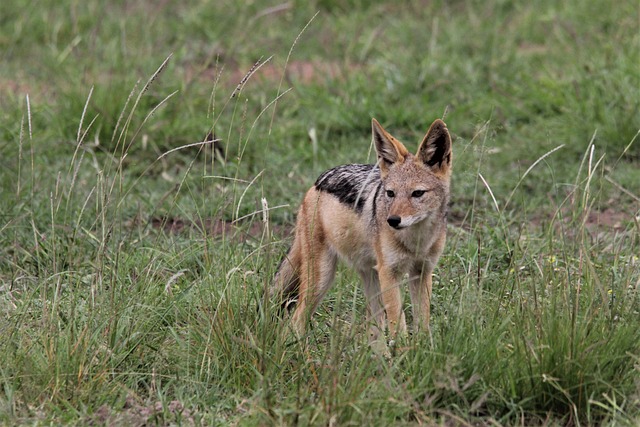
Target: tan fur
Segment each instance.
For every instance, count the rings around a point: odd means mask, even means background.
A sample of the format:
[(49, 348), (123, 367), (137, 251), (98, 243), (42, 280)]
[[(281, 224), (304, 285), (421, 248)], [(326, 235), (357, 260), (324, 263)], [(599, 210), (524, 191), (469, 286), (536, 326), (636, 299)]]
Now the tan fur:
[(400, 287), (407, 277), (413, 312), (414, 329), (428, 328), (429, 322), (433, 270), (444, 248), (446, 236), (446, 212), (448, 204), (451, 169), (451, 139), (445, 124), (440, 120), (434, 121), (419, 147), (416, 155), (410, 154), (403, 144), (386, 132), (374, 118), (372, 125), (374, 141), (378, 155), (379, 180), (365, 185), (377, 185), (382, 180), (381, 190), (376, 197), (370, 194), (359, 212), (334, 194), (312, 187), (306, 194), (298, 213), (294, 242), (275, 279), (274, 291), (290, 295), (297, 291), (298, 297), (292, 321), (296, 331), (302, 335), (309, 317), (315, 310), (332, 283), (338, 258), (343, 259), (361, 275), (368, 304), (368, 314), (371, 321), (370, 339), (376, 342), (387, 327), (391, 339), (406, 332)]

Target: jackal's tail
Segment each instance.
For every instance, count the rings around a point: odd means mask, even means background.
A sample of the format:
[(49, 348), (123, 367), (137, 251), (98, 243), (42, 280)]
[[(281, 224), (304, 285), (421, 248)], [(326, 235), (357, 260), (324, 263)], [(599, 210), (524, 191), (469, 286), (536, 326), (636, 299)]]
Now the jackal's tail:
[(299, 290), (299, 271), (301, 262), (299, 253), (294, 245), (282, 259), (275, 275), (269, 291), (269, 296), (271, 301), (279, 304), (282, 310), (287, 309), (297, 298)]

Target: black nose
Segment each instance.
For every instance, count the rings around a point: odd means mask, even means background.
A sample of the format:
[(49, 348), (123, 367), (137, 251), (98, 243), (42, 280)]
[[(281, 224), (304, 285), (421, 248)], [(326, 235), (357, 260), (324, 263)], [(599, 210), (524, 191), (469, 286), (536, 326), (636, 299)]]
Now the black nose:
[(390, 226), (397, 229), (401, 222), (401, 217), (397, 216), (391, 216), (389, 217), (388, 217), (387, 221)]

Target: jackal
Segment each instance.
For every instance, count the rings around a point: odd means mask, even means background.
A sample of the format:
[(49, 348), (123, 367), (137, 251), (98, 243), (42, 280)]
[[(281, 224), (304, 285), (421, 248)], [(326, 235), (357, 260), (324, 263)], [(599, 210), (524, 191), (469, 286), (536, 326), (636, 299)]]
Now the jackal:
[(298, 334), (303, 334), (308, 320), (332, 284), (338, 259), (343, 259), (361, 275), (368, 305), (369, 335), (371, 341), (377, 341), (388, 327), (389, 339), (406, 332), (406, 323), (402, 305), (400, 286), (407, 279), (411, 298), (414, 329), (428, 328), (432, 287), (432, 272), (444, 248), (452, 166), (452, 141), (445, 123), (440, 118), (433, 122), (414, 155), (408, 152), (404, 145), (386, 131), (373, 118), (372, 133), (378, 159), (376, 165), (352, 164), (339, 166), (324, 172), (307, 192), (298, 213), (293, 245), (283, 260), (275, 277), (270, 293), (289, 301), (297, 299), (292, 319), (294, 328)]

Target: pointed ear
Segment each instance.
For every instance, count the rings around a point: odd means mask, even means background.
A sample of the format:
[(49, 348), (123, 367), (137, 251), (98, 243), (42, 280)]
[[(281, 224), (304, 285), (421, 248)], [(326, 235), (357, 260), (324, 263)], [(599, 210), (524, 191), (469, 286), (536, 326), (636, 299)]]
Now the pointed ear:
[(436, 119), (432, 124), (419, 147), (416, 158), (428, 166), (438, 175), (446, 175), (450, 172), (452, 160), (452, 143), (451, 138), (445, 123), (441, 119)]
[(382, 128), (382, 127), (375, 118), (372, 121), (372, 131), (373, 139), (378, 157), (378, 161), (381, 172), (384, 177), (388, 171), (388, 168), (393, 164), (397, 162), (403, 162), (409, 153), (402, 143), (397, 140)]

